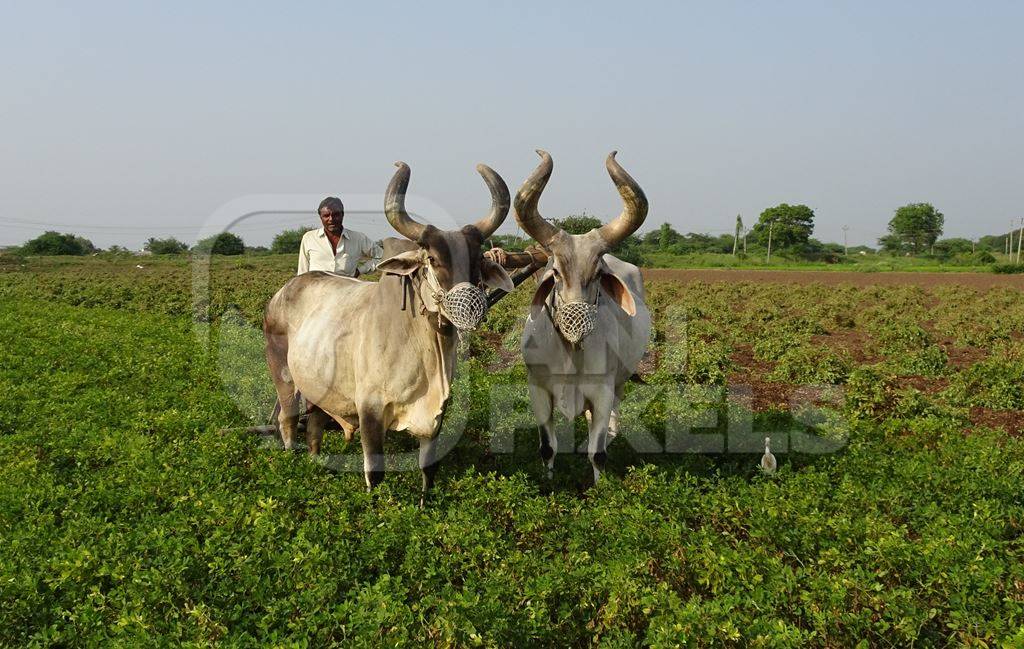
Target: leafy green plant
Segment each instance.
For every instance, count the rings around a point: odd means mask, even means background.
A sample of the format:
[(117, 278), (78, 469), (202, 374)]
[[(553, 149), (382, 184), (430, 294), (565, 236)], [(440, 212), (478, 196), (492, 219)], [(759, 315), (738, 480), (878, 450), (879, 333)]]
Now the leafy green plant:
[(815, 345), (804, 345), (790, 348), (781, 355), (775, 368), (768, 376), (772, 380), (803, 384), (836, 384), (845, 382), (852, 368), (852, 361), (847, 354)]
[[(419, 473), (391, 471), (381, 488), (367, 495), (360, 473), (332, 472), (316, 461), (271, 447), (240, 431), (274, 399), (260, 352), (259, 320), (265, 300), (295, 272), (290, 255), (255, 259), (213, 258), (203, 301), (192, 302), (193, 270), (184, 259), (154, 259), (138, 270), (134, 259), (35, 258), (0, 273), (0, 521), (5, 549), (0, 567), (0, 645), (191, 644), (526, 646), (637, 645), (866, 646), (1013, 646), (1024, 618), (1021, 482), (1024, 478), (1024, 439), (970, 420), (975, 407), (1021, 415), (1023, 293), (1013, 290), (824, 287), (755, 283), (648, 282), (648, 301), (656, 315), (656, 364), (644, 371), (648, 385), (629, 383), (622, 409), (624, 429), (609, 447), (609, 471), (595, 488), (586, 456), (573, 452), (583, 441), (583, 417), (568, 427), (552, 481), (541, 466), (521, 361), (497, 365), (498, 340), (516, 340), (530, 291), (525, 287), (497, 305), (458, 369), (446, 425), (462, 431), (442, 463), (435, 497), (424, 510), (416, 507)], [(797, 414), (762, 405), (767, 375), (748, 376), (753, 403), (736, 406), (732, 356), (777, 326), (799, 340), (835, 326), (845, 312), (855, 342), (882, 359), (856, 362), (821, 345), (799, 344), (777, 357), (783, 382), (826, 379), (848, 370), (844, 403), (829, 422), (849, 430), (844, 447), (827, 455), (799, 451)], [(978, 362), (935, 370), (950, 387), (938, 393), (903, 375), (909, 363), (935, 363), (952, 333), (969, 325), (976, 340), (994, 340)], [(679, 454), (635, 450), (645, 436), (659, 445), (686, 434), (723, 443), (717, 452)], [(770, 434), (780, 469), (771, 477), (757, 471), (758, 443)], [(359, 445), (328, 432), (324, 451), (359, 462)], [(415, 443), (393, 434), (386, 449), (415, 454)], [(727, 445), (751, 437), (754, 450), (737, 452)]]
[(954, 376), (950, 388), (950, 394), (960, 403), (999, 409), (1024, 410), (1024, 345), (1023, 344), (1004, 345), (988, 358), (971, 366), (964, 371)]

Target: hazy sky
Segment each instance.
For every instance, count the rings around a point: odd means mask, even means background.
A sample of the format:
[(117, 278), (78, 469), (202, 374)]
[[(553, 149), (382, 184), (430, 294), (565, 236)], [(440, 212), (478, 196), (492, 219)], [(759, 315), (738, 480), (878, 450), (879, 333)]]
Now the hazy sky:
[[(878, 2), (534, 3), (197, 3), (5, 2), (0, 10), (2, 145), (0, 149), (0, 245), (22, 242), (48, 228), (85, 234), (97, 244), (139, 246), (149, 236), (175, 236), (189, 242), (220, 207), (251, 195), (381, 195), (399, 158), (412, 166), (411, 190), (467, 223), (486, 211), (489, 197), (473, 166), (482, 161), (496, 168), (514, 191), (537, 163), (535, 147), (551, 151), (556, 169), (540, 206), (548, 217), (583, 211), (607, 218), (621, 208), (602, 163), (610, 149), (644, 187), (652, 204), (645, 230), (667, 221), (682, 231), (729, 231), (737, 212), (751, 225), (763, 208), (780, 202), (807, 203), (817, 212), (816, 238), (839, 241), (847, 224), (851, 243), (874, 243), (898, 205), (929, 201), (946, 214), (946, 236), (973, 236), (1007, 230), (1010, 220), (1024, 216), (1021, 153), (1024, 148), (1023, 3)], [(308, 218), (289, 216), (241, 222), (235, 229), (251, 244), (264, 244), (285, 225), (314, 222), (314, 201)], [(348, 224), (379, 236), (387, 231), (378, 218), (353, 214)], [(503, 231), (516, 231), (511, 215)]]

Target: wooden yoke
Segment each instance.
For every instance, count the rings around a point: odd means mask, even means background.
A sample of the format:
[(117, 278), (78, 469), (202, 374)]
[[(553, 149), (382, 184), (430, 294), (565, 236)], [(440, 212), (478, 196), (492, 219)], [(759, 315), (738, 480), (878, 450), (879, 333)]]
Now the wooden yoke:
[[(503, 267), (507, 269), (520, 269), (510, 275), (514, 286), (518, 286), (527, 279), (547, 264), (548, 257), (538, 246), (532, 246), (522, 253), (512, 252), (503, 252), (504, 260)], [(500, 289), (492, 289), (487, 296), (488, 307), (492, 306), (508, 293)], [(484, 252), (484, 257), (494, 262), (499, 255), (492, 250)]]

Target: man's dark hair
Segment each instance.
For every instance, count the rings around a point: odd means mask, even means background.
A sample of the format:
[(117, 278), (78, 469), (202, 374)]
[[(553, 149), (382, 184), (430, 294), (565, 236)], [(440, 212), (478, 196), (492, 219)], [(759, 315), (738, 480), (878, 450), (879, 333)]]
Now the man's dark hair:
[(319, 214), (322, 209), (326, 206), (332, 212), (339, 212), (344, 214), (344, 206), (342, 202), (339, 198), (331, 196), (324, 199), (319, 205), (317, 212)]

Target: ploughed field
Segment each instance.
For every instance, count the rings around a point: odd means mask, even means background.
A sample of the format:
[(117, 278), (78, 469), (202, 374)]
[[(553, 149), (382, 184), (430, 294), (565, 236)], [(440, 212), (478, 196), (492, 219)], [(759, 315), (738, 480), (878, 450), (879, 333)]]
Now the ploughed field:
[[(586, 455), (559, 454), (554, 480), (547, 480), (539, 460), (517, 343), (531, 288), (528, 283), (493, 308), (483, 329), (467, 340), (444, 432), (455, 446), (442, 462), (435, 494), (424, 510), (417, 509), (419, 473), (402, 469), (415, 445), (401, 433), (388, 437), (394, 465), (381, 488), (367, 495), (358, 471), (359, 445), (327, 432), (324, 463), (283, 451), (242, 430), (265, 419), (273, 401), (258, 329), (263, 304), (293, 271), (291, 258), (215, 259), (207, 273), (183, 260), (34, 260), (0, 269), (0, 645), (158, 642), (478, 645), (541, 644), (825, 646), (1024, 642), (1024, 294), (1019, 285), (978, 281), (897, 281), (880, 272), (847, 282), (804, 270), (798, 283), (765, 272), (711, 271), (712, 276), (646, 275), (656, 336), (623, 405), (621, 435), (610, 445), (607, 478), (594, 488)], [(781, 468), (763, 476), (756, 467), (768, 434)], [(586, 439), (580, 421), (565, 434)]]

